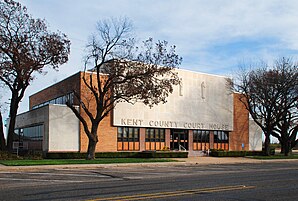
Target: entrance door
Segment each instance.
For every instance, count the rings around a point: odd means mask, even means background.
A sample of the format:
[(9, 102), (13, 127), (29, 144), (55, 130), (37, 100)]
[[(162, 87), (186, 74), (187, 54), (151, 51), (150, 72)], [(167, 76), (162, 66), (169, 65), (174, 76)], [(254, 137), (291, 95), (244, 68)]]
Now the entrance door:
[(188, 130), (181, 130), (173, 129), (171, 130), (170, 141), (170, 149), (173, 150), (188, 150)]

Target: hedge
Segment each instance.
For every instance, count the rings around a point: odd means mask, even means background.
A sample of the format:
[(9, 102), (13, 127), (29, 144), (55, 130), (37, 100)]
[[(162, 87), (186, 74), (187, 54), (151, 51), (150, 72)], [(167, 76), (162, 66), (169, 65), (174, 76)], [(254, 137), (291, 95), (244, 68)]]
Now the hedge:
[(5, 160), (18, 159), (17, 155), (15, 154), (10, 153), (6, 151), (0, 151), (0, 160)]
[[(215, 157), (237, 157), (254, 156), (263, 156), (264, 154), (264, 152), (262, 151), (230, 151), (216, 150), (212, 149), (214, 150), (211, 150), (209, 155)], [(271, 155), (274, 155), (275, 153), (275, 149), (270, 149)]]
[[(188, 156), (188, 152), (168, 152), (160, 151), (162, 152), (149, 151), (146, 151), (142, 152), (103, 152), (95, 153), (95, 157), (98, 158), (187, 158)], [(86, 153), (70, 152), (66, 152), (68, 153), (46, 153), (44, 154), (44, 158), (51, 159), (82, 159), (86, 158)]]

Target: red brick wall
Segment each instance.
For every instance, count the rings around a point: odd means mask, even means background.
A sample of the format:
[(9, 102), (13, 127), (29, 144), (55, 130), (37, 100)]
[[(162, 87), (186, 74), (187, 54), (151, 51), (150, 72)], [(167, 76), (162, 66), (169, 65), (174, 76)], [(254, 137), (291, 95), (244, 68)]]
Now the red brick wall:
[(242, 150), (242, 143), (244, 143), (244, 150), (249, 150), (249, 113), (246, 109), (244, 105), (239, 99), (241, 95), (242, 94), (236, 94), (236, 92), (233, 96), (234, 106), (234, 118), (233, 116), (234, 122), (234, 130), (230, 133), (229, 140), (229, 150), (233, 151), (234, 150)]
[(80, 89), (80, 74), (83, 72), (79, 72), (53, 85), (34, 94), (29, 97), (29, 107), (31, 110), (33, 106), (38, 105), (47, 101), (51, 100), (69, 93), (73, 91), (74, 90), (79, 91)]
[(166, 147), (170, 148), (170, 138), (171, 130), (169, 129), (165, 129), (165, 139)]
[[(99, 152), (117, 151), (117, 127), (112, 127), (112, 112), (110, 112), (110, 114), (103, 119), (100, 123), (98, 129), (98, 140), (99, 140), (96, 147), (96, 151)], [(81, 83), (80, 89), (81, 87), (80, 94), (81, 98), (94, 116), (96, 113), (96, 106), (95, 101), (90, 91), (87, 87), (83, 81)], [(87, 135), (86, 135), (83, 127), (81, 123), (80, 130), (80, 134), (81, 146), (80, 151), (82, 152), (86, 152), (88, 147), (88, 139)], [(89, 128), (91, 127), (91, 123), (88, 116), (87, 115), (81, 107), (80, 109), (82, 117), (86, 120)], [(96, 78), (96, 74), (95, 73), (91, 76), (93, 76), (93, 81), (95, 85)], [(83, 76), (83, 74), (80, 75)]]
[(193, 130), (189, 130), (188, 133), (188, 147), (189, 145), (188, 150), (193, 150)]
[(214, 132), (212, 131), (210, 131), (209, 141), (210, 145), (210, 149), (214, 149)]
[(146, 131), (146, 129), (144, 128), (140, 128), (140, 139), (139, 137), (140, 141), (140, 151), (144, 151), (145, 149), (145, 141), (146, 135), (145, 137)]

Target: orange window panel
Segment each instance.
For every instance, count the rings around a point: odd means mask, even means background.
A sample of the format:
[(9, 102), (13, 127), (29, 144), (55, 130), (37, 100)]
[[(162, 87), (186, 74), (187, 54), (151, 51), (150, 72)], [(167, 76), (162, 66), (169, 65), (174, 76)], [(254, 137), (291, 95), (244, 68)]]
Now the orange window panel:
[(156, 147), (155, 148), (156, 150), (160, 150), (161, 149), (161, 145), (160, 142), (156, 142)]
[(135, 142), (135, 149), (133, 150), (139, 150), (140, 149), (139, 146), (139, 142)]
[(162, 150), (165, 146), (165, 143), (163, 142), (161, 142), (161, 148)]
[(123, 142), (119, 142), (117, 143), (118, 147), (117, 145), (117, 150), (123, 151), (121, 150), (123, 150), (122, 143)]
[(193, 150), (198, 150), (198, 144), (197, 143), (193, 143)]
[(151, 145), (151, 150), (155, 150), (156, 149), (155, 142), (152, 142)]
[(209, 144), (210, 143), (206, 144), (206, 149), (207, 151), (210, 147)]
[(197, 143), (197, 150), (202, 150), (202, 144), (201, 143)]
[(215, 148), (213, 149), (217, 149), (218, 148), (217, 143), (214, 143), (213, 147)]
[(132, 151), (134, 150), (134, 142), (129, 142), (129, 150)]
[(129, 146), (128, 142), (123, 142), (123, 150), (128, 151), (129, 150), (128, 147)]
[(146, 150), (150, 150), (150, 142), (146, 142), (146, 147), (145, 148)]

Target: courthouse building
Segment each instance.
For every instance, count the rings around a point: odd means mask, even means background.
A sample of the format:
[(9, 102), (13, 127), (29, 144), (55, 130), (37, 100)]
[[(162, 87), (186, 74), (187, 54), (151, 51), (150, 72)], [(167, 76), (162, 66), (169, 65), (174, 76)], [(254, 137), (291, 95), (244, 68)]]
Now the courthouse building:
[[(249, 118), (248, 112), (239, 100), (240, 94), (232, 93), (226, 88), (226, 77), (176, 69), (181, 80), (181, 84), (174, 87), (174, 92), (168, 96), (167, 103), (157, 105), (151, 108), (140, 103), (132, 104), (120, 102), (113, 110), (100, 124), (98, 131), (99, 141), (96, 148), (96, 152), (138, 151), (157, 150), (189, 151), (189, 155), (197, 155), (210, 149), (239, 150), (261, 150), (262, 144), (261, 133)], [(87, 152), (88, 140), (82, 125), (73, 113), (65, 104), (68, 99), (77, 104), (72, 94), (74, 90), (78, 92), (82, 98), (90, 96), (82, 80), (83, 72), (79, 72), (37, 93), (30, 97), (30, 111), (17, 115), (15, 141), (24, 143), (28, 149), (39, 149), (45, 152)]]

